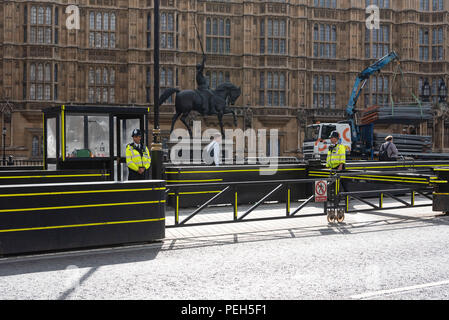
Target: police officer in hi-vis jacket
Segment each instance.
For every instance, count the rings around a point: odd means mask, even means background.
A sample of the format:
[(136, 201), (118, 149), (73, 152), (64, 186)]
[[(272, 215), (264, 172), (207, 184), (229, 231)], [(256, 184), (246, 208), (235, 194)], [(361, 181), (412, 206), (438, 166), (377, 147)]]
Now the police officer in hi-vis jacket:
[(142, 180), (149, 179), (149, 170), (151, 163), (151, 159), (148, 148), (141, 143), (142, 132), (138, 129), (134, 129), (132, 133), (133, 143), (128, 144), (126, 148), (126, 160), (129, 172), (128, 176), (128, 180)]

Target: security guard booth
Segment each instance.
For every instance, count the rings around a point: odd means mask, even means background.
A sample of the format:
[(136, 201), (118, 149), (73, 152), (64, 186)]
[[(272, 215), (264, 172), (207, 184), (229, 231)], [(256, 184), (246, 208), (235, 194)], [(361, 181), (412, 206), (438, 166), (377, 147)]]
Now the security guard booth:
[(121, 181), (121, 164), (126, 162), (125, 151), (126, 146), (131, 140), (131, 131), (137, 127), (143, 132), (142, 141), (148, 141), (148, 122), (149, 108), (92, 106), (61, 106), (45, 109), (43, 117), (44, 135), (44, 164), (42, 170), (34, 171), (10, 171), (1, 173), (0, 190), (0, 256), (39, 252), (126, 244), (159, 240), (165, 238), (165, 180)]
[(50, 107), (43, 110), (44, 144), (44, 170), (48, 169), (49, 165), (55, 166), (57, 170), (105, 170), (109, 172), (109, 180), (122, 180), (122, 164), (126, 162), (125, 147), (131, 140), (131, 133), (133, 129), (138, 128), (143, 132), (142, 143), (149, 141), (148, 124), (149, 108), (139, 107), (86, 106), (64, 106)]

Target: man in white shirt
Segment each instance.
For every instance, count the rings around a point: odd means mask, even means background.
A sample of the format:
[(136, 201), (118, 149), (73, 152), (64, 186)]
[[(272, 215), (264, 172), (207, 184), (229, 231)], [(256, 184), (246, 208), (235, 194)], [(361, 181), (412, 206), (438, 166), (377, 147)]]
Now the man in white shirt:
[(213, 162), (215, 166), (219, 166), (220, 164), (220, 145), (222, 141), (221, 134), (217, 133), (218, 134), (214, 135), (214, 140), (205, 148), (207, 155), (211, 158), (213, 158)]

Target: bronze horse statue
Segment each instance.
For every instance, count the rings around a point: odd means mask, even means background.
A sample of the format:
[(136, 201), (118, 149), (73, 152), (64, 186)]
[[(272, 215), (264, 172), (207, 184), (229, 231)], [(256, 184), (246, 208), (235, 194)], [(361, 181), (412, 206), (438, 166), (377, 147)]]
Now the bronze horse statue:
[(217, 114), (220, 126), (222, 136), (224, 137), (223, 121), (222, 120), (224, 114), (232, 114), (234, 119), (234, 125), (237, 126), (235, 111), (228, 107), (230, 105), (234, 105), (236, 101), (241, 94), (241, 89), (230, 82), (225, 82), (217, 87), (217, 89), (212, 91), (213, 94), (209, 96), (208, 103), (209, 111), (206, 115), (203, 109), (203, 98), (197, 90), (183, 90), (181, 91), (175, 88), (168, 88), (161, 94), (159, 103), (162, 104), (171, 96), (176, 93), (175, 105), (176, 109), (176, 113), (173, 117), (170, 133), (173, 131), (175, 123), (181, 115), (181, 120), (189, 131), (190, 137), (192, 137), (192, 132), (190, 127), (186, 120), (187, 117), (191, 111), (198, 111), (202, 116), (214, 114)]

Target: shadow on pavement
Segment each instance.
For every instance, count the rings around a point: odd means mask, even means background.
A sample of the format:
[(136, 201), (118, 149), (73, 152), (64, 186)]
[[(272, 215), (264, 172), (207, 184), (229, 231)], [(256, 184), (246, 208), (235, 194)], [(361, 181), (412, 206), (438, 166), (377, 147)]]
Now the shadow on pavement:
[(149, 244), (136, 244), (135, 246), (107, 248), (103, 248), (79, 251), (62, 252), (40, 255), (11, 257), (0, 260), (0, 276), (8, 276), (22, 274), (64, 270), (71, 267), (82, 268), (90, 268), (88, 277), (97, 269), (102, 266), (122, 264), (152, 260), (156, 258), (162, 247), (163, 242), (156, 242)]

